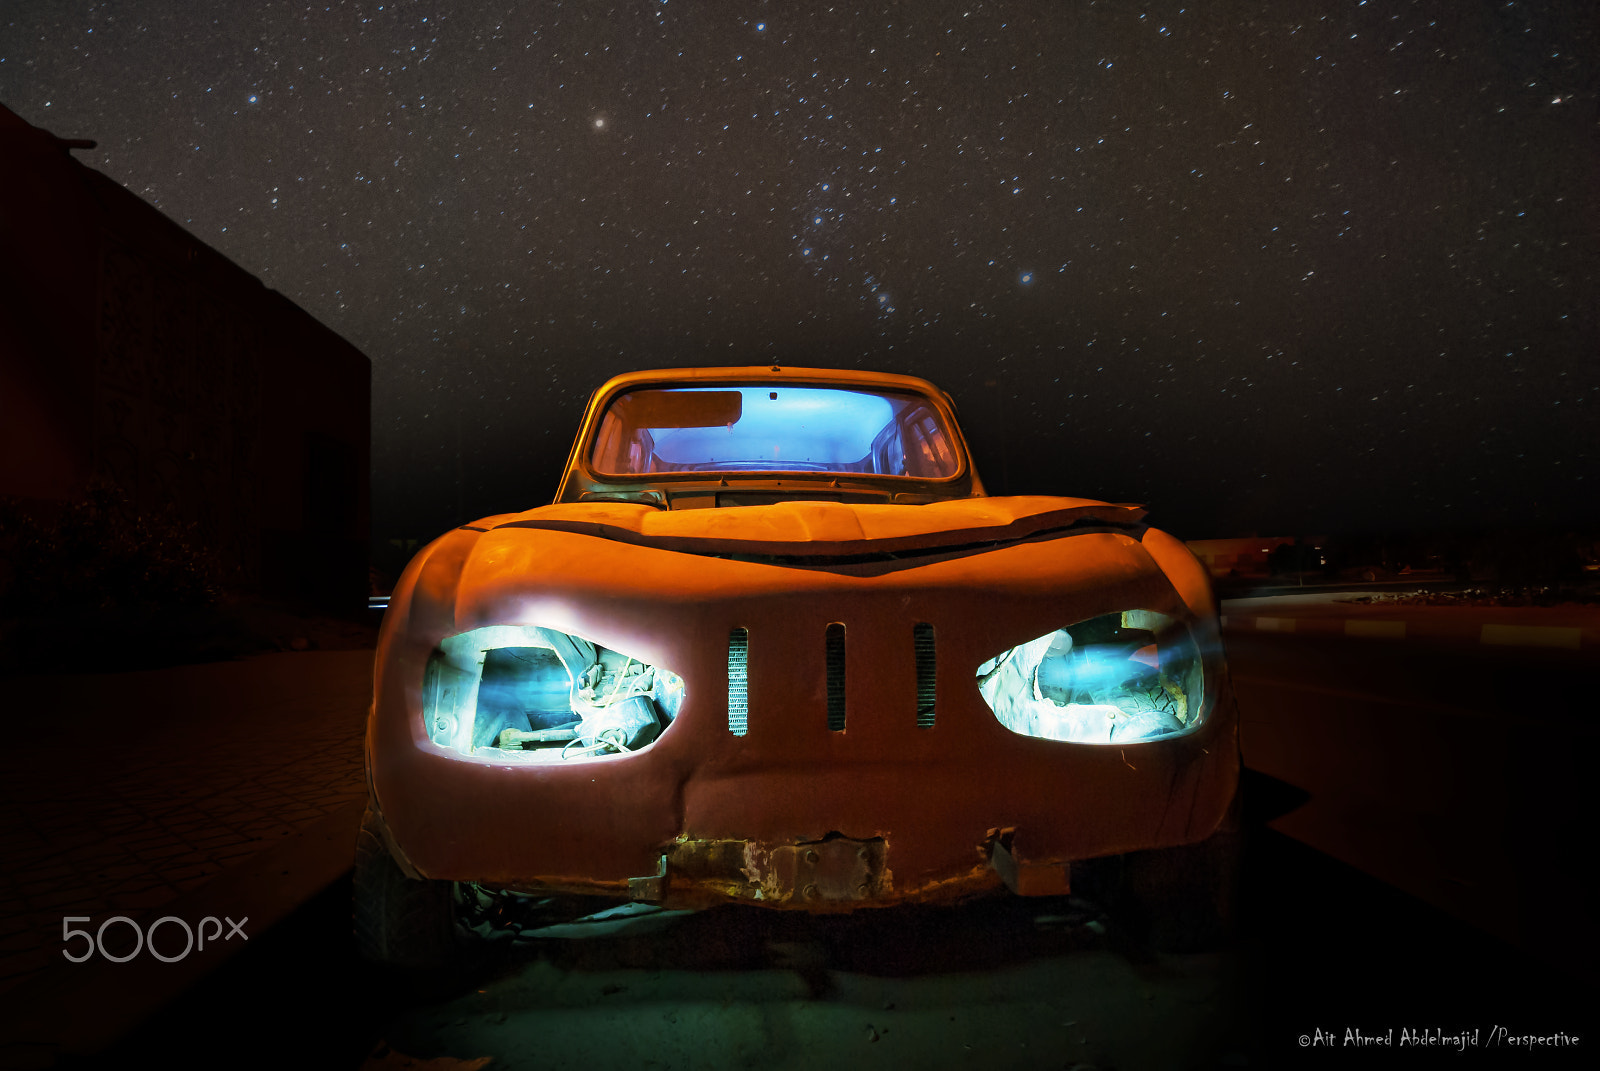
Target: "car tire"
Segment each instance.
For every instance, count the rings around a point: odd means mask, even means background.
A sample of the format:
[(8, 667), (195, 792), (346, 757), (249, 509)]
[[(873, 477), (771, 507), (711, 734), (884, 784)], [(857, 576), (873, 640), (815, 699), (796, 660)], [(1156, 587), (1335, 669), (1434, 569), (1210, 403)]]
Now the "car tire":
[(1178, 953), (1208, 952), (1231, 944), (1236, 930), (1238, 890), (1241, 861), (1240, 798), (1237, 793), (1218, 831), (1199, 843), (1131, 853), (1124, 856), (1115, 909), (1136, 938), (1154, 951)]
[(440, 966), (452, 958), (460, 944), (456, 922), (455, 882), (408, 878), (388, 851), (377, 815), (369, 803), (358, 834), (353, 879), (352, 921), (357, 950), (368, 961), (399, 967), (424, 968)]
[(1221, 832), (1198, 844), (1131, 854), (1126, 858), (1122, 906), (1132, 929), (1152, 950), (1178, 953), (1207, 952), (1227, 945), (1233, 936), (1236, 911), (1239, 834)]

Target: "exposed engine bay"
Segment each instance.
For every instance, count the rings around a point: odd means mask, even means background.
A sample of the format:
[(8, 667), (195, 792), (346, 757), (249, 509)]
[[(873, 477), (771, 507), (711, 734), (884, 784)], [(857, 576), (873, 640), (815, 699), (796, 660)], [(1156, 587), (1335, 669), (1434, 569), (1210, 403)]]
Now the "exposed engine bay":
[(465, 754), (491, 754), (525, 762), (562, 762), (638, 750), (652, 743), (680, 712), (684, 682), (675, 674), (554, 629), (529, 625), (485, 627), (445, 639), (430, 658), (424, 678), (424, 720), (433, 742)]
[(1130, 743), (1182, 732), (1195, 726), (1201, 710), (1204, 684), (1203, 661), (1190, 632), (1180, 620), (1154, 611), (1134, 610), (1097, 617), (1044, 635), (986, 661), (978, 670), (979, 691), (1005, 728), (1025, 736), (1087, 744)]

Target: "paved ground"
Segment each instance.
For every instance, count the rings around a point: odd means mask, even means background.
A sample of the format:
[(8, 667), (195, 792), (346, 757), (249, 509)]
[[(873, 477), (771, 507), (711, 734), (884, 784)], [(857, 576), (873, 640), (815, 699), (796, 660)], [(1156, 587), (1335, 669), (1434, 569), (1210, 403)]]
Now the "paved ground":
[[(53, 997), (105, 983), (112, 968), (97, 955), (82, 965), (63, 960), (63, 917), (88, 916), (78, 927), (96, 929), (108, 918), (124, 916), (142, 928), (168, 914), (196, 927), (207, 914), (237, 919), (255, 912), (244, 933), (253, 937), (270, 920), (309, 898), (347, 866), (365, 792), (361, 742), (371, 689), (371, 650), (267, 654), (237, 661), (128, 673), (20, 677), (5, 682), (10, 730), (0, 767), (0, 992), (17, 991), (0, 1023), (0, 1047), (17, 1043), (19, 1017), (37, 1038), (41, 1013), (57, 1008)], [(151, 995), (233, 950), (220, 939), (188, 958), (187, 970), (168, 969), (138, 982)], [(114, 948), (132, 940), (132, 927), (117, 922), (107, 929), (104, 942)], [(183, 947), (183, 934), (169, 923), (162, 940), (171, 956)], [(298, 864), (308, 855), (338, 864), (332, 873)], [(144, 952), (122, 972), (164, 966)], [(242, 883), (238, 877), (270, 860), (271, 868)], [(54, 1028), (77, 1031), (81, 1025), (63, 1021)], [(116, 986), (126, 988), (135, 973), (124, 973)]]
[[(1120, 938), (1114, 919), (1098, 936), (1074, 919), (1073, 903), (998, 898), (947, 909), (894, 909), (830, 919), (735, 908), (695, 914), (662, 913), (592, 937), (550, 936), (421, 987), (384, 976), (356, 958), (348, 938), (350, 881), (346, 875), (97, 1059), (66, 1067), (231, 1067), (465, 1071), (492, 1057), (489, 1069), (619, 1068), (1015, 1068), (1087, 1071), (1376, 1066), (1521, 1067), (1529, 1058), (1491, 1033), (1579, 1036), (1585, 1045), (1531, 1057), (1536, 1066), (1589, 1067), (1596, 1016), (1582, 973), (1588, 960), (1564, 955), (1564, 970), (1504, 944), (1264, 825), (1292, 800), (1247, 774), (1241, 942), (1205, 956), (1155, 956)], [(1478, 1031), (1476, 1049), (1443, 1051), (1343, 1052), (1344, 1031)], [(1315, 1029), (1337, 1032), (1334, 1044), (1302, 1050), (1297, 1039)]]
[[(1316, 630), (1329, 619), (1289, 617), (1296, 629), (1231, 630), (1225, 646), (1239, 704), (1241, 745), (1246, 766), (1277, 780), (1295, 796), (1270, 826), (1505, 941), (1542, 956), (1589, 963), (1600, 950), (1582, 846), (1594, 840), (1588, 824), (1590, 767), (1600, 739), (1590, 700), (1597, 650), (1589, 646), (1482, 643), (1485, 622), (1454, 608), (1432, 626), (1453, 629), (1461, 642), (1446, 644), (1441, 634), (1362, 638)], [(1527, 628), (1532, 639), (1561, 639), (1569, 626), (1583, 635), (1587, 626), (1554, 624), (1489, 621), (1504, 628)]]
[[(5, 681), (9, 735), (0, 763), (0, 992), (13, 991), (0, 1014), (0, 1065), (46, 1063), (63, 1044), (80, 1051), (113, 1038), (239, 947), (218, 941), (175, 967), (142, 954), (126, 965), (63, 960), (63, 916), (87, 916), (86, 929), (123, 915), (142, 928), (167, 915), (197, 926), (206, 915), (250, 918), (245, 931), (252, 937), (336, 879), (346, 869), (363, 795), (361, 739), (370, 689), (371, 651), (310, 651), (143, 672), (22, 677)], [(1600, 649), (1596, 607), (1521, 608), (1403, 606), (1353, 603), (1322, 594), (1225, 602), (1229, 632), (1334, 632), (1378, 639), (1562, 648), (1585, 658)], [(118, 922), (104, 936), (114, 954), (133, 928)], [(182, 934), (171, 928), (163, 932), (163, 948), (181, 947)]]

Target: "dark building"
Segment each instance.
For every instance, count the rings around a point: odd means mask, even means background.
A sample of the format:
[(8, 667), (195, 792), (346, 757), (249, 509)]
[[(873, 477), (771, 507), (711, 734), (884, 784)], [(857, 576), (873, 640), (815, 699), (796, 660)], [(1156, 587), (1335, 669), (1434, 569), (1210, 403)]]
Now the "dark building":
[(60, 139), (0, 106), (0, 496), (46, 508), (80, 499), (93, 487), (110, 487), (131, 514), (169, 516), (189, 527), (219, 563), (226, 587), (243, 595), (265, 595), (333, 609), (355, 609), (365, 596), (369, 505), (370, 361), (349, 343), (109, 178), (75, 160), (70, 151), (93, 144)]

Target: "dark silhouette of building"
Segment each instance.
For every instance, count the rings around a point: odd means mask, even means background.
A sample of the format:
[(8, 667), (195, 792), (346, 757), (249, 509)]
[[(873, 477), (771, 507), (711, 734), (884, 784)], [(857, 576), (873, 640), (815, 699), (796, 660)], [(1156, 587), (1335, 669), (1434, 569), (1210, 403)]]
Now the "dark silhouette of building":
[(335, 609), (355, 609), (365, 597), (369, 506), (370, 361), (345, 340), (112, 180), (74, 159), (71, 152), (94, 144), (58, 138), (0, 106), (0, 496), (46, 508), (80, 499), (94, 488), (112, 488), (127, 512), (176, 518), (220, 562), (226, 588)]

